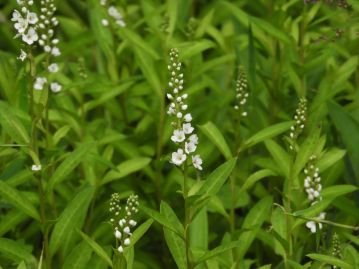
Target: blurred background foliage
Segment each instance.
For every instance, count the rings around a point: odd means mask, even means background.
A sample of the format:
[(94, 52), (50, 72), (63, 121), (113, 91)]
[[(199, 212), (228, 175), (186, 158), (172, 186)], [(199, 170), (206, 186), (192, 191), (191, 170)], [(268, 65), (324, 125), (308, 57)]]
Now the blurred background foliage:
[[(40, 159), (45, 168), (43, 174), (51, 190), (46, 195), (48, 223), (45, 228), (49, 234), (53, 268), (107, 268), (106, 264), (75, 230), (83, 230), (110, 254), (114, 240), (109, 221), (108, 204), (111, 193), (119, 192), (124, 199), (133, 191), (139, 195), (141, 203), (158, 210), (161, 199), (170, 204), (179, 217), (183, 215), (181, 195), (176, 192), (181, 184), (180, 172), (168, 163), (170, 153), (174, 148), (169, 140), (172, 130), (166, 114), (167, 66), (169, 48), (177, 47), (185, 67), (185, 86), (194, 123), (199, 126), (200, 143), (199, 151), (204, 161), (204, 172), (198, 175), (191, 171), (192, 179), (203, 178), (228, 158), (211, 137), (208, 122), (213, 123), (223, 135), (231, 154), (236, 154), (240, 144), (240, 152), (234, 174), (238, 191), (236, 231), (229, 236), (228, 211), (231, 206), (229, 182), (225, 185), (206, 207), (205, 216), (193, 225), (192, 245), (204, 249), (211, 249), (232, 238), (245, 238), (249, 246), (239, 248), (239, 254), (228, 251), (202, 264), (198, 268), (264, 268), (283, 268), (283, 212), (271, 203), (282, 203), (283, 176), (281, 170), (286, 164), (284, 151), (288, 151), (285, 134), (289, 126), (276, 132), (263, 143), (244, 144), (246, 140), (262, 129), (292, 120), (299, 98), (306, 97), (309, 103), (308, 122), (300, 146), (311, 144), (310, 150), (321, 159), (323, 186), (359, 185), (359, 73), (358, 69), (359, 35), (359, 4), (356, 0), (340, 1), (264, 0), (253, 1), (155, 0), (120, 0), (113, 3), (123, 12), (126, 28), (105, 28), (100, 22), (105, 13), (98, 0), (56, 0), (60, 25), (57, 30), (61, 43), (60, 71), (55, 77), (64, 85), (62, 92), (49, 98), (50, 131), (40, 128)], [(0, 0), (0, 118), (1, 122), (0, 175), (1, 186), (0, 195), (0, 265), (4, 268), (34, 268), (40, 259), (42, 248), (41, 228), (36, 218), (39, 203), (36, 184), (30, 169), (32, 162), (21, 147), (5, 146), (13, 143), (22, 144), (21, 130), (29, 134), (30, 120), (28, 114), (26, 66), (16, 59), (21, 47), (10, 20), (12, 11), (17, 7), (16, 1)], [(292, 229), (296, 239), (292, 268), (325, 268), (320, 257), (307, 257), (309, 253), (329, 254), (333, 232), (339, 233), (343, 260), (354, 268), (359, 268), (358, 232), (326, 225), (320, 237), (311, 234), (303, 224)], [(134, 268), (176, 268), (176, 264), (167, 248), (161, 225), (153, 224), (147, 233), (136, 243)], [(344, 189), (342, 193), (334, 195), (327, 210), (329, 220), (353, 226), (358, 225), (359, 193)], [(247, 74), (250, 93), (247, 117), (239, 123), (233, 109), (238, 66), (242, 66)], [(245, 190), (240, 189), (249, 177), (259, 170), (268, 172)], [(305, 209), (305, 192), (299, 189), (296, 194), (295, 210)], [(140, 223), (149, 217), (140, 212)], [(236, 266), (233, 254), (242, 257)], [(41, 64), (41, 54), (36, 60)]]

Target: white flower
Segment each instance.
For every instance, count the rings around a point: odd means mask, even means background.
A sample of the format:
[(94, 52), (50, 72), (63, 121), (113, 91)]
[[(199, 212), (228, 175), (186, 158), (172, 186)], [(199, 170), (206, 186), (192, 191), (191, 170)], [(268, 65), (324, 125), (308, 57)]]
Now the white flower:
[(52, 92), (57, 93), (61, 91), (62, 87), (59, 83), (55, 82), (52, 82), (50, 86), (50, 88)]
[(127, 225), (123, 230), (124, 233), (129, 234), (130, 234), (130, 229)]
[(173, 152), (172, 154), (172, 158), (171, 162), (176, 165), (180, 165), (185, 161), (187, 156), (186, 155), (185, 153), (184, 155), (183, 149), (178, 149), (177, 152)]
[(115, 231), (115, 236), (117, 239), (121, 239), (122, 235), (120, 231), (118, 230)]
[(14, 25), (15, 29), (17, 30), (19, 34), (23, 34), (26, 30), (28, 25), (28, 23), (25, 19), (21, 18), (18, 18), (17, 22)]
[(12, 14), (11, 22), (12, 21), (14, 21), (15, 22), (19, 20), (20, 19), (22, 19), (22, 17), (19, 11), (18, 10), (14, 10)]
[[(322, 229), (322, 223), (318, 222), (317, 224), (315, 221), (309, 221), (306, 223), (306, 227), (310, 229), (312, 233), (316, 233), (317, 229), (317, 225), (319, 228), (320, 229)], [(326, 213), (325, 212), (321, 212), (317, 218), (319, 220), (324, 220), (326, 215)]]
[(170, 106), (168, 109), (167, 113), (170, 115), (176, 114), (175, 113), (175, 109), (174, 108)]
[(124, 241), (124, 245), (127, 246), (131, 245), (130, 244), (130, 239), (128, 238), (127, 237)]
[(194, 129), (191, 125), (190, 123), (186, 123), (184, 124), (183, 125), (183, 130), (185, 134), (190, 134), (192, 133)]
[(54, 73), (58, 72), (59, 68), (57, 64), (55, 63), (53, 63), (48, 66), (48, 70), (50, 73)]
[(187, 122), (191, 122), (192, 121), (192, 117), (190, 113), (188, 113), (184, 116), (184, 120)]
[(171, 140), (174, 142), (183, 142), (185, 139), (185, 135), (184, 131), (180, 130), (174, 130), (172, 137), (171, 135)]
[(108, 26), (109, 25), (109, 21), (106, 19), (102, 19), (101, 22), (103, 26)]
[(112, 17), (116, 19), (122, 18), (121, 14), (120, 14), (116, 8), (117, 7), (111, 6), (108, 9), (108, 14)]
[(26, 52), (21, 49), (20, 54), (18, 58), (19, 60), (24, 61), (25, 60), (27, 56)]
[(43, 168), (41, 167), (43, 166), (34, 164), (33, 166), (32, 164), (31, 170), (34, 171), (39, 171)]
[(38, 40), (38, 36), (37, 33), (34, 28), (31, 27), (29, 28), (27, 33), (22, 35), (22, 40), (29, 45), (31, 45)]
[(28, 12), (27, 15), (27, 20), (29, 24), (36, 24), (38, 22), (38, 18), (36, 13), (32, 12)]
[(53, 47), (51, 51), (51, 54), (56, 57), (57, 56), (61, 55), (61, 53), (59, 49), (60, 48), (54, 47)]
[(189, 137), (189, 141), (195, 144), (198, 144), (198, 136), (195, 134), (193, 134)]
[(194, 155), (196, 156), (192, 156), (192, 162), (194, 167), (199, 170), (202, 170), (202, 160), (199, 155)]
[(134, 227), (135, 226), (137, 225), (137, 222), (133, 220), (131, 220), (130, 219), (129, 224)]
[(187, 143), (189, 142), (185, 142), (185, 152), (188, 154), (194, 152), (196, 150), (196, 146), (195, 143), (191, 142)]
[(118, 252), (121, 253), (123, 253), (123, 247), (121, 246), (118, 247)]
[(37, 77), (34, 84), (34, 89), (37, 90), (42, 90), (45, 83), (47, 83), (47, 79), (44, 77)]
[(120, 227), (123, 227), (124, 223), (125, 225), (125, 220), (124, 219), (120, 219), (119, 222)]
[(116, 22), (119, 26), (124, 27), (126, 26), (125, 22), (121, 19), (122, 20), (116, 20)]
[(313, 221), (309, 221), (306, 223), (306, 227), (310, 229), (312, 233), (316, 233), (316, 223)]
[(100, 3), (102, 5), (106, 5), (107, 0), (101, 0)]
[(45, 53), (46, 52), (50, 52), (51, 51), (51, 47), (48, 45), (47, 44), (44, 48)]

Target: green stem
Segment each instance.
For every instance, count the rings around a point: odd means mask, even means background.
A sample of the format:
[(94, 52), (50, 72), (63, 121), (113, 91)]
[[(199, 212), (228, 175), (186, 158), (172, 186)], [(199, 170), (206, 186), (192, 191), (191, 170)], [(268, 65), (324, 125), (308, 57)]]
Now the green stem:
[(304, 220), (313, 221), (317, 223), (322, 223), (337, 227), (343, 228), (355, 231), (359, 231), (359, 226), (355, 226), (343, 224), (326, 220), (324, 219), (312, 218), (303, 216), (299, 216), (289, 212), (287, 212), (285, 208), (279, 204), (275, 203), (273, 204), (278, 207), (281, 208), (284, 213), (284, 214), (289, 215), (293, 217), (302, 219)]
[[(286, 182), (285, 183), (284, 190), (284, 194), (287, 195), (283, 197), (283, 203), (287, 212), (291, 212), (292, 187), (293, 179), (293, 169), (294, 165), (295, 155), (292, 155), (289, 170), (289, 174)], [(285, 265), (286, 268), (290, 268), (286, 261), (292, 257), (293, 251), (293, 242), (291, 233), (292, 229), (292, 219), (290, 215), (286, 215), (286, 223), (287, 231), (286, 229), (287, 237), (287, 241), (289, 246), (286, 250), (286, 254)]]
[[(37, 127), (38, 118), (35, 113), (34, 106), (35, 105), (34, 100), (33, 87), (36, 77), (36, 64), (32, 52), (31, 47), (29, 47), (28, 54), (30, 65), (30, 74), (28, 91), (29, 103), (29, 109), (31, 120), (31, 135), (30, 139), (29, 150), (36, 154), (38, 157), (37, 132)], [(48, 233), (46, 225), (46, 209), (45, 192), (43, 187), (43, 183), (42, 176), (40, 176), (37, 181), (38, 187), (40, 214), (41, 229), (43, 236), (44, 244), (44, 248), (46, 268), (51, 269), (51, 259), (49, 251), (49, 246)]]
[(187, 266), (188, 269), (192, 269), (195, 267), (192, 263), (190, 252), (190, 243), (189, 226), (191, 221), (190, 218), (190, 209), (189, 207), (187, 197), (188, 199), (188, 193), (189, 189), (188, 188), (187, 175), (187, 171), (188, 167), (186, 162), (183, 168), (183, 195), (185, 206), (185, 214), (184, 225), (185, 233), (184, 237), (186, 254)]

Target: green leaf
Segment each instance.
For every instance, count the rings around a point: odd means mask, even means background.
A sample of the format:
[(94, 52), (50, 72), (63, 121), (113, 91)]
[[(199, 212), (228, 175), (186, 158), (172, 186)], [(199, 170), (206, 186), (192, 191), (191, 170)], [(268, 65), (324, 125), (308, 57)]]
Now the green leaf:
[(3, 129), (13, 140), (19, 144), (29, 144), (30, 140), (29, 134), (28, 133), (26, 129), (16, 115), (13, 108), (4, 102), (0, 100), (0, 123), (3, 128)]
[(289, 265), (290, 265), (294, 268), (292, 269), (305, 269), (308, 267), (303, 266), (296, 262), (288, 259), (287, 261)]
[(246, 140), (242, 146), (242, 149), (248, 148), (253, 146), (265, 140), (276, 136), (290, 129), (290, 128), (293, 124), (293, 121), (289, 121), (270, 126), (261, 130)]
[(162, 89), (160, 80), (158, 75), (156, 72), (155, 64), (153, 60), (146, 51), (144, 51), (138, 48), (134, 48), (135, 56), (136, 54), (136, 59), (139, 64), (139, 67), (151, 87), (159, 98), (163, 98), (164, 94), (164, 92)]
[(51, 235), (49, 247), (51, 255), (54, 255), (58, 249), (62, 246), (66, 249), (70, 241), (74, 239), (75, 235), (75, 229), (81, 228), (86, 215), (91, 200), (94, 193), (94, 187), (87, 187), (78, 193), (69, 203), (58, 219), (54, 227), (53, 231)]
[(264, 178), (271, 176), (275, 176), (275, 175), (272, 170), (267, 169), (263, 169), (261, 170), (256, 172), (249, 176), (240, 189), (240, 192), (243, 192), (251, 188), (255, 183)]
[(19, 242), (6, 238), (0, 238), (0, 253), (4, 254), (12, 260), (16, 262), (26, 261), (28, 263), (34, 265), (36, 264), (36, 260), (34, 256), (31, 253), (31, 247), (23, 244)]
[(101, 186), (112, 181), (117, 180), (137, 171), (141, 170), (145, 167), (151, 162), (151, 158), (141, 157), (135, 157), (137, 158), (130, 159), (125, 161), (116, 167), (118, 171), (111, 171), (106, 174), (101, 182)]
[(62, 268), (65, 269), (85, 269), (89, 260), (90, 260), (92, 252), (92, 248), (84, 241), (83, 241), (77, 245), (66, 258), (63, 264)]
[(18, 265), (17, 269), (27, 269), (26, 265), (24, 261), (23, 261)]
[(207, 250), (208, 248), (208, 235), (209, 231), (208, 226), (208, 220), (207, 211), (206, 207), (203, 207), (193, 219), (190, 224), (189, 226), (190, 242), (190, 247), (194, 249)]
[(75, 169), (84, 158), (88, 152), (92, 150), (92, 148), (96, 145), (93, 143), (87, 143), (83, 144), (78, 147), (68, 155), (64, 161), (60, 164), (53, 174), (49, 181), (49, 189), (53, 189), (56, 185), (60, 183), (67, 178), (68, 178), (69, 174)]
[(282, 42), (287, 44), (291, 44), (289, 37), (282, 31), (278, 29), (271, 24), (265, 20), (255, 17), (250, 17), (250, 21), (273, 37), (277, 39), (282, 41)]
[(328, 106), (329, 113), (345, 145), (352, 162), (352, 165), (358, 176), (359, 174), (359, 166), (357, 165), (359, 162), (359, 145), (358, 141), (359, 133), (359, 123), (348, 113), (342, 108), (338, 105), (336, 103), (330, 102)]
[(337, 266), (344, 269), (353, 269), (355, 268), (351, 265), (338, 258), (332, 256), (320, 254), (314, 253), (311, 254), (305, 255), (314, 260), (316, 260), (322, 262), (325, 264), (328, 264)]
[(244, 232), (240, 235), (238, 239), (241, 243), (238, 249), (238, 261), (242, 259), (252, 243), (256, 236), (258, 230), (262, 225), (267, 218), (270, 212), (272, 205), (273, 199), (270, 195), (262, 199), (255, 205), (251, 209), (245, 218), (245, 219), (241, 228)]
[(23, 212), (16, 209), (14, 209), (4, 214), (3, 213), (0, 223), (0, 237), (7, 233), (7, 232), (11, 230), (22, 222), (27, 218), (27, 215), (23, 213)]
[(112, 262), (110, 258), (105, 251), (100, 245), (87, 235), (81, 231), (80, 230), (76, 230), (81, 236), (90, 246), (98, 256), (102, 258), (111, 268), (113, 267)]
[(154, 59), (157, 60), (160, 58), (158, 54), (153, 48), (154, 47), (150, 45), (143, 40), (140, 35), (139, 35), (133, 31), (126, 27), (120, 27), (119, 26), (118, 31), (122, 37), (126, 40), (133, 44), (132, 45), (136, 46), (138, 51), (142, 50), (143, 51), (144, 51)]
[(296, 176), (301, 172), (308, 161), (311, 155), (315, 154), (315, 147), (318, 143), (320, 136), (320, 129), (316, 128), (311, 134), (311, 135), (306, 138), (302, 144), (297, 155), (294, 163), (293, 172), (294, 176)]
[(283, 176), (284, 175), (287, 179), (289, 175), (290, 160), (290, 157), (286, 151), (280, 146), (275, 142), (272, 140), (265, 140), (265, 145), (268, 150), (272, 156), (280, 170)]
[(269, 264), (270, 265), (265, 265), (258, 268), (259, 269), (271, 269), (271, 265)]
[(235, 158), (226, 162), (218, 167), (210, 174), (196, 194), (199, 195), (203, 195), (208, 196), (215, 195), (221, 188), (225, 182), (232, 172), (236, 164), (237, 158)]
[(133, 233), (131, 237), (131, 246), (135, 245), (138, 241), (147, 231), (151, 226), (153, 222), (153, 220), (152, 219), (148, 219), (148, 220), (141, 224)]
[(207, 39), (201, 39), (200, 41), (196, 41), (190, 42), (181, 43), (181, 46), (179, 46), (180, 56), (181, 59), (187, 59), (192, 57), (208, 49), (215, 47), (216, 45), (215, 43)]
[(341, 196), (355, 191), (358, 190), (358, 187), (351, 185), (335, 185), (323, 189), (321, 193), (321, 194), (323, 197), (323, 199), (333, 199), (339, 196)]
[(53, 140), (54, 145), (57, 145), (60, 140), (65, 137), (70, 130), (72, 126), (66, 125), (62, 127), (56, 131), (52, 138)]
[(167, 10), (169, 17), (169, 24), (167, 29), (170, 36), (171, 35), (172, 35), (176, 27), (177, 18), (178, 12), (178, 4), (177, 0), (169, 0), (167, 3)]
[[(140, 205), (140, 210), (146, 214), (165, 227), (166, 227), (176, 233), (181, 237), (183, 238), (184, 234), (184, 229), (182, 225), (178, 220), (178, 219), (173, 218), (169, 218), (155, 210), (148, 208), (142, 205)], [(169, 215), (173, 216), (174, 213), (172, 214), (168, 212), (173, 212), (169, 205), (162, 201), (161, 204), (162, 211), (164, 211)]]
[(210, 121), (203, 125), (198, 126), (201, 130), (211, 141), (217, 147), (227, 160), (231, 159), (232, 155), (230, 150), (222, 134), (215, 124), (214, 124)]
[(242, 242), (239, 240), (237, 241), (232, 242), (224, 244), (223, 244), (211, 250), (206, 253), (195, 262), (197, 264), (199, 264), (220, 254), (234, 248), (240, 247), (240, 246)]
[[(186, 256), (185, 243), (183, 239), (177, 233), (173, 232), (173, 230), (168, 228), (165, 226), (163, 226), (165, 240), (173, 258), (174, 259), (176, 264), (179, 269), (187, 269), (187, 263)], [(162, 202), (161, 203), (161, 214), (166, 218), (171, 220), (171, 222), (179, 222), (179, 221), (176, 215), (170, 207), (166, 203)]]
[(317, 164), (317, 165), (321, 172), (322, 172), (329, 168), (333, 165), (335, 164), (345, 156), (346, 152), (345, 150), (334, 148), (324, 154), (319, 160)]
[(38, 212), (31, 202), (27, 199), (26, 195), (14, 188), (10, 186), (5, 182), (2, 180), (0, 180), (0, 195), (7, 201), (15, 207), (27, 215), (39, 221), (40, 221), (40, 217)]

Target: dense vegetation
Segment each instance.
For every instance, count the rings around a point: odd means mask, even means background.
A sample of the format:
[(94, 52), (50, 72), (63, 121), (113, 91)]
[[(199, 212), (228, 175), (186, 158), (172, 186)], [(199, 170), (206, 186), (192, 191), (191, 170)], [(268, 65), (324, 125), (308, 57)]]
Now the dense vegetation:
[(359, 3), (355, 0), (236, 0), (232, 1), (150, 0), (38, 0), (0, 1), (0, 268), (38, 269), (100, 269), (109, 268), (160, 269), (335, 268), (359, 268), (359, 142), (359, 71), (358, 67), (359, 37)]

